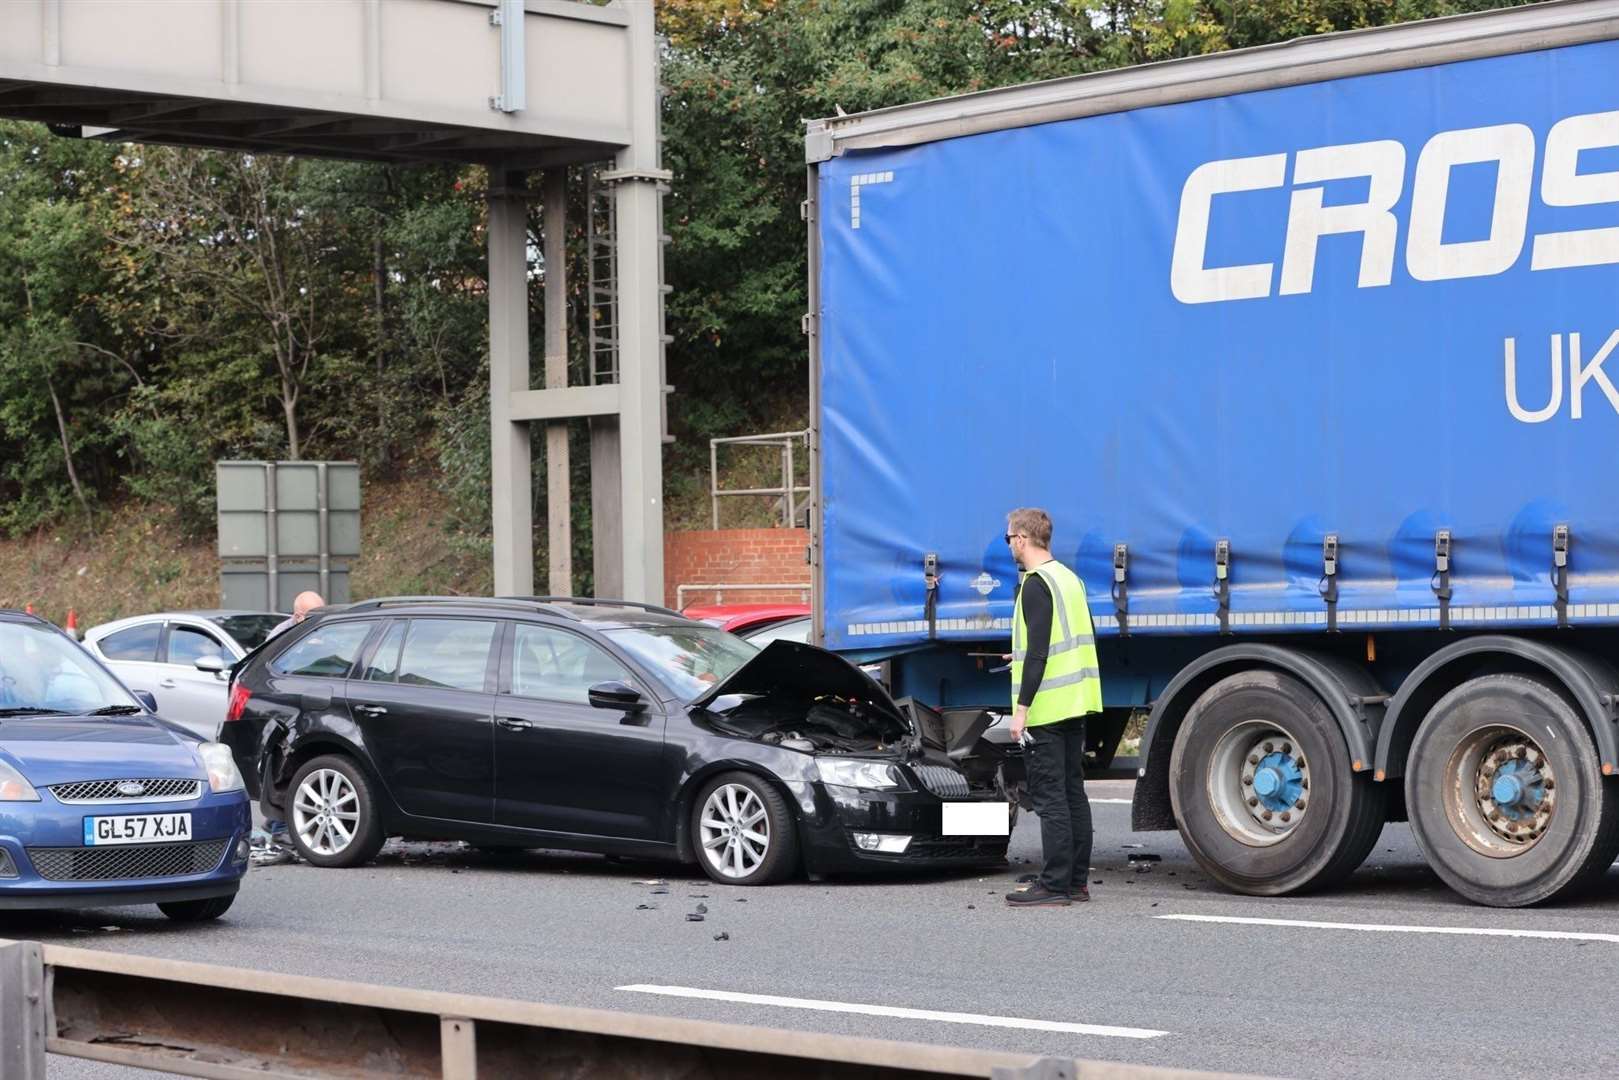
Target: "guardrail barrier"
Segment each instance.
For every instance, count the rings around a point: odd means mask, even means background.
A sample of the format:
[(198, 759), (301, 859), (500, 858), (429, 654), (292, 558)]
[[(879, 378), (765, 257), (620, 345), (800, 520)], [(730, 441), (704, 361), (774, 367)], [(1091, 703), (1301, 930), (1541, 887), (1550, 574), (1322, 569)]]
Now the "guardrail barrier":
[(221, 1080), (274, 1080), (278, 1078), (440, 1078), (452, 1080), (600, 1076), (623, 1080), (692, 1080), (770, 1077), (774, 1080), (919, 1080), (943, 1076), (996, 1080), (1214, 1080), (1215, 1074), (847, 1037), (390, 987), (58, 946), (6, 940), (0, 943), (0, 1076), (7, 1080), (45, 1080), (46, 1053)]

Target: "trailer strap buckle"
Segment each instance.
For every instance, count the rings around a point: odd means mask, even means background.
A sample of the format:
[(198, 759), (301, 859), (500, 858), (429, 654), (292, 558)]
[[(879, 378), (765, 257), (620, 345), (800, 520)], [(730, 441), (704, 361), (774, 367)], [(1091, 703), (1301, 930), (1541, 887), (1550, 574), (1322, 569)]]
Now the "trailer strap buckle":
[(924, 557), (924, 580), (926, 592), (924, 608), (924, 616), (927, 622), (929, 640), (935, 640), (937, 632), (937, 607), (940, 577), (939, 572), (939, 558), (936, 552), (929, 552)]
[(1214, 595), (1218, 602), (1219, 633), (1230, 634), (1230, 587), (1229, 572), (1231, 552), (1229, 539), (1218, 539), (1215, 546), (1215, 582)]
[(1112, 596), (1114, 603), (1116, 620), (1119, 636), (1124, 637), (1129, 636), (1128, 613), (1128, 591), (1127, 578), (1129, 557), (1127, 544), (1120, 543), (1114, 545)]
[(1337, 580), (1339, 565), (1339, 539), (1337, 533), (1330, 533), (1323, 538), (1323, 573), (1318, 586), (1327, 608), (1327, 632), (1337, 632), (1337, 608), (1339, 593)]
[(1553, 541), (1553, 581), (1556, 592), (1556, 600), (1555, 604), (1559, 629), (1566, 629), (1569, 625), (1568, 607), (1569, 603), (1569, 566), (1570, 530), (1568, 524), (1559, 524), (1554, 528)]
[(1453, 594), (1450, 581), (1451, 567), (1452, 533), (1450, 529), (1441, 529), (1436, 532), (1434, 541), (1435, 559), (1435, 569), (1430, 585), (1438, 600), (1440, 613), (1440, 629), (1445, 630), (1451, 629), (1450, 604)]

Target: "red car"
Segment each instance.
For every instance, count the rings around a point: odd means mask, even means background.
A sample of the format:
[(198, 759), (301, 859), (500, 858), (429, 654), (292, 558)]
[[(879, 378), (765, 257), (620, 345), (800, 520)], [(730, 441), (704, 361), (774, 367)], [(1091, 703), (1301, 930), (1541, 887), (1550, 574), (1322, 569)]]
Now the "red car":
[(794, 603), (767, 603), (763, 604), (726, 604), (689, 606), (682, 613), (685, 617), (703, 622), (734, 634), (742, 634), (771, 624), (809, 616), (809, 605)]

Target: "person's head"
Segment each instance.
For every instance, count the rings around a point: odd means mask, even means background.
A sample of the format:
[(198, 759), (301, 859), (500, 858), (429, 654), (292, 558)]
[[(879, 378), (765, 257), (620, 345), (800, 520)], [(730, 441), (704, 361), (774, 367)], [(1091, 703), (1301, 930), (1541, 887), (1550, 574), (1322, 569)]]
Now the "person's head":
[(295, 622), (302, 622), (311, 611), (325, 606), (325, 602), (321, 595), (312, 591), (306, 591), (299, 594), (295, 599), (293, 610), (293, 618)]
[(1031, 557), (1038, 555), (1042, 561), (1048, 556), (1052, 538), (1052, 525), (1050, 517), (1044, 510), (1036, 508), (1018, 508), (1007, 515), (1006, 541), (1017, 564), (1026, 569), (1030, 566)]

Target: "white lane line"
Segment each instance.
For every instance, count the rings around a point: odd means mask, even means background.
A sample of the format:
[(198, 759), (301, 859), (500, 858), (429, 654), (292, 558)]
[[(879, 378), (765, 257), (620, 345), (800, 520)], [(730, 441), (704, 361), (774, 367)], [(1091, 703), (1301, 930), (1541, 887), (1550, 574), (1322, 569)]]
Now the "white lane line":
[(1114, 798), (1090, 798), (1088, 802), (1102, 804), (1132, 805), (1132, 800), (1128, 799)]
[(688, 987), (637, 984), (615, 987), (619, 991), (826, 1012), (844, 1013), (1002, 1028), (1009, 1028), (1135, 1039), (1153, 1039), (1170, 1033), (1163, 1031), (1125, 1027), (1063, 1022), (992, 1015), (940, 1011), (711, 990)]
[(1161, 920), (1372, 932), (1498, 937), (1591, 941), (1619, 943), (1619, 934), (1560, 931), (1386, 924), (1363, 924), (1320, 921), (1186, 914), (1169, 914), (1152, 917)]

